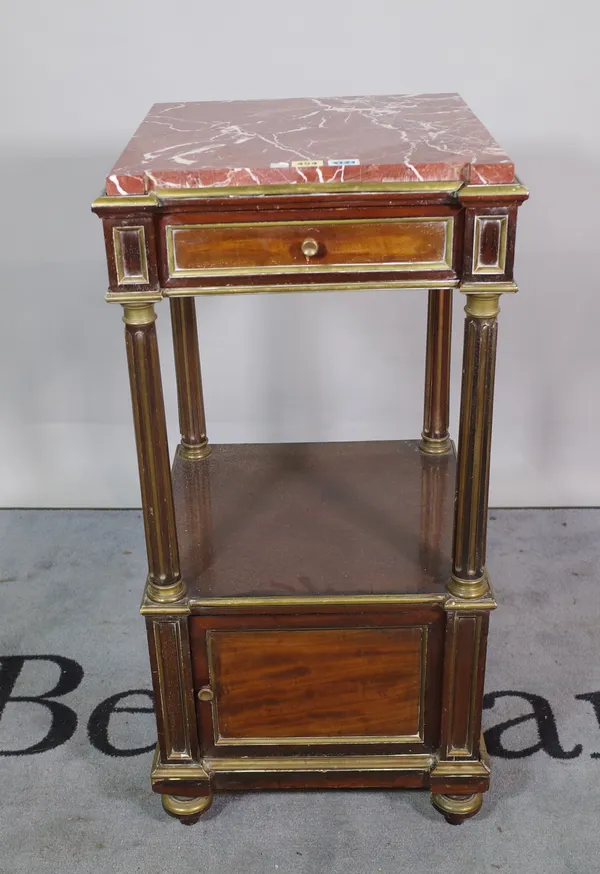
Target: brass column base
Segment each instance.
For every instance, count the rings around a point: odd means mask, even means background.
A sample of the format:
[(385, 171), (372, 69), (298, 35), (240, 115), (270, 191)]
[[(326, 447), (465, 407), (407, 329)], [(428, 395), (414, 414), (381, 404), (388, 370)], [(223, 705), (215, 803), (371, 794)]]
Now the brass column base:
[(447, 822), (454, 825), (460, 824), (465, 820), (477, 814), (481, 808), (483, 800), (482, 792), (464, 796), (458, 795), (448, 795), (432, 793), (431, 798), (432, 803), (444, 816)]
[(422, 452), (433, 455), (446, 454), (452, 450), (452, 441), (448, 435), (442, 438), (431, 438), (422, 433), (419, 447)]
[(174, 583), (167, 585), (157, 585), (148, 578), (146, 586), (146, 595), (151, 600), (160, 603), (169, 603), (178, 601), (186, 594), (186, 588), (182, 578)]
[(460, 598), (480, 598), (489, 592), (489, 580), (486, 572), (479, 579), (471, 580), (464, 580), (459, 578), (452, 574), (447, 586), (447, 590), (453, 595)]
[(177, 450), (177, 454), (182, 458), (189, 460), (197, 460), (207, 458), (211, 453), (211, 447), (207, 440), (205, 443), (197, 445), (188, 445), (183, 442), (178, 445)]
[(165, 811), (170, 815), (179, 819), (183, 824), (190, 825), (194, 824), (211, 806), (213, 799), (212, 795), (202, 797), (188, 798), (187, 797), (164, 794), (162, 796), (162, 804)]

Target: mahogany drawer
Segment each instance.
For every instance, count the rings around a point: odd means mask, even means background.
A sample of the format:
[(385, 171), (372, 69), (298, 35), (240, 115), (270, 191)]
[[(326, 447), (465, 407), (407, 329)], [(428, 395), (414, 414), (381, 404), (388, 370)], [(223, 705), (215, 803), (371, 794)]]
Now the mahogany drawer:
[(443, 272), (447, 274), (453, 267), (454, 215), (360, 219), (346, 219), (222, 223), (216, 224), (163, 222), (162, 233), (166, 255), (168, 284), (207, 277), (291, 275), (298, 274), (339, 274)]

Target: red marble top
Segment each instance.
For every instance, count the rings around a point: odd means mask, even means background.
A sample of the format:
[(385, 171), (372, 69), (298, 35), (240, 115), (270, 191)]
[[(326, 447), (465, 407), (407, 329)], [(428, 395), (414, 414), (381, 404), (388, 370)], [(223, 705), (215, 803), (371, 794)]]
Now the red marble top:
[(106, 179), (106, 194), (115, 195), (141, 194), (156, 188), (189, 188), (296, 183), (423, 181), (465, 180), (477, 184), (509, 183), (514, 180), (514, 165), (457, 93), (410, 95), (154, 104)]

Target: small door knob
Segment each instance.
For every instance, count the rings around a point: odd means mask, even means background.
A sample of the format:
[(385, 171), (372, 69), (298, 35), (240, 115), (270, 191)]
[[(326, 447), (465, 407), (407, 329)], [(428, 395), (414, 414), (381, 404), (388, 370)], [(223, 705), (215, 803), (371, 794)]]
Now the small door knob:
[(301, 250), (305, 257), (310, 258), (314, 257), (318, 253), (319, 249), (319, 243), (315, 239), (311, 238), (306, 238), (301, 245)]
[(198, 692), (198, 699), (204, 702), (208, 702), (212, 701), (214, 697), (212, 689), (208, 686), (203, 686)]

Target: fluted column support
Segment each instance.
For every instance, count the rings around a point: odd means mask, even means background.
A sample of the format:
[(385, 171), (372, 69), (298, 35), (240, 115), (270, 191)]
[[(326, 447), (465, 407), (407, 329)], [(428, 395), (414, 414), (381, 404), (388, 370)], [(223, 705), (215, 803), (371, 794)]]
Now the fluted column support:
[(170, 302), (178, 401), (181, 442), (177, 452), (183, 457), (189, 459), (205, 459), (211, 451), (207, 436), (199, 351), (195, 301), (193, 297), (171, 298)]
[(500, 293), (489, 291), (467, 294), (464, 341), (462, 381), (453, 544), (453, 566), (448, 588), (451, 593), (459, 597), (470, 598), (480, 597), (488, 591), (488, 582), (485, 568), (486, 552), (490, 454), (497, 336), (497, 321)]
[(123, 305), (126, 345), (137, 450), (148, 564), (147, 597), (158, 602), (172, 602), (180, 599), (185, 594), (185, 586), (181, 579), (164, 404), (155, 321), (156, 317), (153, 304), (143, 303), (128, 303)]
[(452, 288), (446, 289), (433, 289), (429, 290), (428, 307), (426, 361), (424, 403), (424, 415), (422, 437), (420, 445), (421, 451), (430, 454), (444, 454), (452, 448), (449, 433), (450, 369), (452, 317)]

